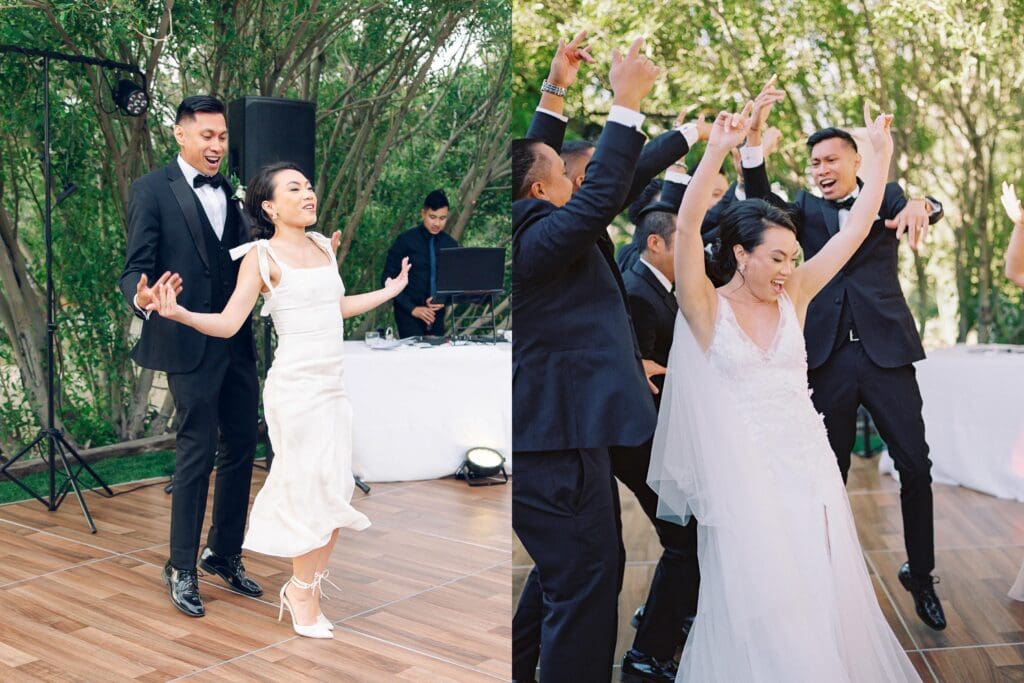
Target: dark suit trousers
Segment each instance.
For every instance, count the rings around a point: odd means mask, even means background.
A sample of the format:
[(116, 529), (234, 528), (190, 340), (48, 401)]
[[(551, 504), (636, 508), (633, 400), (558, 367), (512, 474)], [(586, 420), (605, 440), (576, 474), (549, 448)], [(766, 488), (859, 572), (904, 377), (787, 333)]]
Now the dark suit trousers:
[(593, 682), (610, 681), (616, 636), (619, 569), (615, 485), (607, 448), (540, 452), (515, 452), (513, 527), (535, 564), (524, 589), (513, 620), (513, 678), (518, 681), (533, 681), (539, 643), (541, 682), (548, 683), (567, 681)]
[[(650, 585), (643, 616), (633, 642), (633, 648), (647, 655), (666, 660), (673, 658), (677, 647), (681, 645), (683, 624), (686, 617), (696, 612), (700, 576), (697, 559), (697, 521), (693, 519), (685, 526), (657, 518), (658, 496), (647, 484), (652, 442), (636, 447), (619, 447), (610, 449), (614, 475), (633, 492), (644, 512), (654, 526), (663, 550)], [(621, 573), (625, 567), (625, 548), (620, 531), (619, 537)]]
[(241, 553), (249, 499), (253, 460), (257, 438), (258, 379), (255, 362), (238, 341), (208, 338), (203, 359), (196, 369), (187, 373), (168, 373), (168, 385), (175, 403), (178, 425), (176, 451), (176, 468), (172, 501), (170, 541), (170, 559), (173, 566), (180, 569), (195, 568), (202, 530), (210, 478), (217, 446), (219, 426), (226, 448), (219, 454), (213, 503), (212, 526), (207, 538), (207, 545), (220, 556)]
[(814, 405), (824, 416), (829, 438), (845, 483), (850, 466), (850, 457), (856, 435), (857, 410), (861, 404), (867, 408), (900, 473), (902, 514), (906, 548), (912, 573), (921, 578), (934, 570), (933, 504), (929, 458), (922, 415), (922, 401), (913, 365), (884, 369), (871, 361), (860, 343), (847, 341), (834, 350), (824, 365), (808, 372)]

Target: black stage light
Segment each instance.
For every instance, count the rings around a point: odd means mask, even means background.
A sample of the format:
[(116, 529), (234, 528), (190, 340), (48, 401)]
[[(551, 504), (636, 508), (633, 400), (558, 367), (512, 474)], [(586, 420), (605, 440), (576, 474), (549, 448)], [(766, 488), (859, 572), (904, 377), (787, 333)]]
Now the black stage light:
[(112, 92), (112, 97), (117, 106), (130, 116), (139, 116), (145, 112), (149, 104), (149, 100), (143, 88), (132, 81), (127, 79), (120, 79)]
[[(484, 447), (475, 447), (467, 451), (464, 461), (455, 474), (456, 478), (463, 479), (471, 486), (479, 486), (503, 484), (508, 483), (508, 476), (504, 466), (505, 458), (501, 453), (493, 449)], [(496, 478), (500, 474), (502, 479)]]

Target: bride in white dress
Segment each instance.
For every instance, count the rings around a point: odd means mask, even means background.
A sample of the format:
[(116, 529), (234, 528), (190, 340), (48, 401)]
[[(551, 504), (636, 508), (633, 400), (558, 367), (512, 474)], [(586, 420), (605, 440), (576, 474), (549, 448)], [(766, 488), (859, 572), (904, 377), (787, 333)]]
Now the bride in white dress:
[(264, 411), (275, 456), (272, 469), (253, 504), (243, 547), (260, 553), (292, 558), (293, 575), (280, 590), (281, 612), (288, 607), (296, 634), (316, 638), (332, 638), (333, 624), (319, 611), (320, 585), (327, 578), (327, 563), (341, 528), (365, 529), (371, 522), (350, 505), (354, 484), (351, 468), (351, 436), (352, 410), (343, 384), (343, 319), (367, 312), (398, 295), (408, 283), (409, 259), (404, 259), (401, 272), (380, 290), (360, 295), (346, 295), (334, 256), (336, 245), (321, 234), (304, 230), (317, 221), (315, 192), (298, 166), (284, 162), (262, 168), (247, 187), (246, 208), (254, 222), (254, 237), (261, 238), (231, 250), (232, 258), (242, 258), (236, 287), (222, 314), (193, 313), (176, 304), (174, 288), (161, 286), (158, 301), (149, 307), (160, 315), (192, 327), (210, 336), (231, 337), (248, 317), (261, 292), (265, 301), (261, 314), (272, 316), (279, 343), (264, 388)]
[(789, 215), (759, 200), (734, 203), (721, 217), (721, 246), (716, 261), (726, 284), (717, 290), (706, 276), (700, 225), (710, 203), (713, 179), (731, 149), (742, 143), (749, 127), (752, 102), (739, 114), (718, 114), (703, 158), (685, 194), (678, 217), (675, 255), (679, 306), (649, 477), (665, 516), (697, 516), (701, 581), (697, 615), (684, 649), (678, 682), (815, 683), (918, 681), (919, 677), (882, 614), (863, 559), (845, 489), (820, 416), (814, 411), (808, 388), (803, 323), (809, 301), (839, 271), (867, 236), (881, 203), (891, 153), (890, 116), (864, 117), (874, 152), (864, 169), (864, 184), (843, 228), (812, 258), (797, 266), (799, 247)]

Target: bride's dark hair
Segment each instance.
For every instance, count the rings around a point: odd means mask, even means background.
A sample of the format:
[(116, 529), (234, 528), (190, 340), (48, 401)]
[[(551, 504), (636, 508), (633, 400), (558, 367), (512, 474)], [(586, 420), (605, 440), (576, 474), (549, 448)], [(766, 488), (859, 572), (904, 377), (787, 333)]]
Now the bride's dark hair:
[(245, 208), (252, 221), (251, 239), (267, 239), (273, 236), (275, 230), (275, 226), (262, 207), (262, 202), (272, 200), (275, 187), (274, 178), (280, 171), (293, 170), (304, 173), (301, 167), (291, 162), (277, 162), (261, 167), (245, 189)]
[(745, 251), (750, 252), (763, 242), (765, 229), (775, 227), (787, 229), (796, 234), (797, 230), (791, 218), (785, 211), (760, 199), (750, 199), (731, 203), (721, 214), (719, 225), (719, 242), (710, 263), (712, 281), (724, 283), (730, 281), (738, 268), (733, 246), (740, 245)]

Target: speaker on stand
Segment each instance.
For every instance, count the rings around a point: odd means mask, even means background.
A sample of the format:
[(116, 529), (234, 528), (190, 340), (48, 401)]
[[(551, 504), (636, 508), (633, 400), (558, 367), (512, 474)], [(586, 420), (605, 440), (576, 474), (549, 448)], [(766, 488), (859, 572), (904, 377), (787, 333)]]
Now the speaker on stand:
[[(244, 186), (254, 177), (261, 167), (274, 162), (287, 161), (298, 165), (311, 182), (315, 184), (315, 102), (269, 97), (244, 97), (228, 103), (227, 118), (229, 138), (228, 160), (229, 172)], [(272, 361), (273, 337), (272, 320), (260, 317), (255, 325), (262, 328), (260, 379), (262, 384)], [(260, 418), (268, 469), (272, 466), (273, 452), (265, 422)]]

